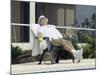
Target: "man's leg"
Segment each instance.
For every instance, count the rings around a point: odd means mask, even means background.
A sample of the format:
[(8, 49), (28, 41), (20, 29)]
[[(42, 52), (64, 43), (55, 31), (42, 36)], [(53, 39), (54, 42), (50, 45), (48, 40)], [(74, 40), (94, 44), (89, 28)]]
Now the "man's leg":
[(67, 41), (66, 43), (66, 40), (60, 39), (55, 39), (51, 41), (52, 44), (56, 46), (63, 46), (65, 50), (66, 50), (71, 53), (72, 53), (72, 50), (75, 49), (72, 45), (70, 42), (70, 45)]
[[(62, 42), (64, 45), (63, 45), (65, 49), (67, 49), (67, 45), (71, 46), (72, 50), (70, 50), (73, 55), (77, 59), (77, 62), (80, 62), (81, 59), (83, 58), (83, 49), (82, 48), (80, 50), (75, 50), (74, 46), (72, 44), (70, 41), (66, 41), (66, 40), (62, 39), (63, 42)], [(66, 41), (66, 42), (65, 41)]]
[(48, 37), (45, 37), (45, 39), (47, 43), (47, 46), (49, 53), (51, 49), (52, 51), (52, 48), (50, 40)]
[(55, 39), (51, 41), (52, 43), (53, 44), (57, 46), (63, 46), (65, 50), (71, 53), (72, 53), (75, 58), (76, 59), (80, 60), (82, 58), (83, 50), (84, 49), (79, 50), (75, 50), (75, 49), (71, 43), (66, 42), (66, 40), (62, 39)]
[(65, 40), (73, 49), (75, 49), (74, 46), (73, 46), (71, 41)]

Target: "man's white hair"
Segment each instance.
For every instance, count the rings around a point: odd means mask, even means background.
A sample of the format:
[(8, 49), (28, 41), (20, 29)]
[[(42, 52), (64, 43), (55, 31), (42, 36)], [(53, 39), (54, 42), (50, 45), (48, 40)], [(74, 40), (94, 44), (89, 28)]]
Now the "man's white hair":
[(42, 14), (39, 18), (39, 19), (44, 18), (46, 17), (43, 15)]
[(41, 15), (38, 19), (38, 23), (40, 23), (40, 21), (42, 18), (46, 18), (48, 22), (48, 18), (47, 18), (43, 15)]

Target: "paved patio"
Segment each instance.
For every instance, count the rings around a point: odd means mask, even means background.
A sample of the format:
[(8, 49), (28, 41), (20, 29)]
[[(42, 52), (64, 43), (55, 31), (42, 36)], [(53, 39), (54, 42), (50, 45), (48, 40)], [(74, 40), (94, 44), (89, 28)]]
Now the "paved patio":
[(42, 63), (41, 65), (38, 65), (38, 62), (32, 62), (20, 64), (16, 64), (11, 66), (11, 70), (12, 72), (10, 73), (15, 74), (30, 73), (35, 73), (46, 72), (61, 71), (65, 71), (66, 70), (67, 71), (72, 70), (76, 70), (91, 69), (95, 69), (95, 59), (84, 59), (79, 63), (74, 63), (73, 65), (72, 60), (60, 60), (60, 63), (58, 64), (52, 64), (54, 65), (50, 64), (46, 64)]

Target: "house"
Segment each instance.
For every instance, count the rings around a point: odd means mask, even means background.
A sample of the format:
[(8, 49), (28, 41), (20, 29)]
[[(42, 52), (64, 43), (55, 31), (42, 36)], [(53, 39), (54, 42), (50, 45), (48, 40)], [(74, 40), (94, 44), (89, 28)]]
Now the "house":
[[(33, 38), (31, 34), (31, 30), (32, 24), (33, 26), (36, 22), (37, 24), (38, 17), (41, 15), (46, 15), (44, 16), (48, 17), (49, 21), (49, 24), (53, 24), (57, 26), (74, 26), (75, 24), (75, 18), (76, 6), (74, 5), (63, 4), (49, 3), (43, 3), (30, 1), (24, 2), (26, 1), (17, 0), (19, 1), (15, 0), (11, 0), (11, 44), (15, 45), (13, 46), (18, 46), (22, 48), (24, 50), (32, 50), (34, 44), (33, 43), (33, 42), (35, 38)], [(74, 33), (73, 31), (64, 29), (59, 29), (61, 32), (70, 36)]]

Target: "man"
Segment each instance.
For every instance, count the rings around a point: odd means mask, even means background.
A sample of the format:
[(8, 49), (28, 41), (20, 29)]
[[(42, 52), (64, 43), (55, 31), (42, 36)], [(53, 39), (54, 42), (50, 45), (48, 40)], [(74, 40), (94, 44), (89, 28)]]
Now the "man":
[[(76, 60), (77, 58), (77, 62), (81, 60), (82, 59), (83, 49), (79, 50), (75, 50), (75, 49), (70, 41), (68, 41), (64, 40), (62, 34), (54, 27), (52, 27), (48, 26), (48, 18), (46, 18), (46, 17), (42, 15), (41, 17), (40, 15), (38, 22), (40, 26), (37, 32), (38, 33), (38, 37), (39, 41), (43, 41), (43, 37), (48, 37), (49, 39), (49, 43), (47, 39), (47, 42), (48, 48), (50, 51), (51, 47), (50, 42), (52, 45), (59, 46), (63, 46), (65, 50), (71, 53), (72, 53), (75, 58)], [(40, 63), (41, 65), (41, 62)]]

